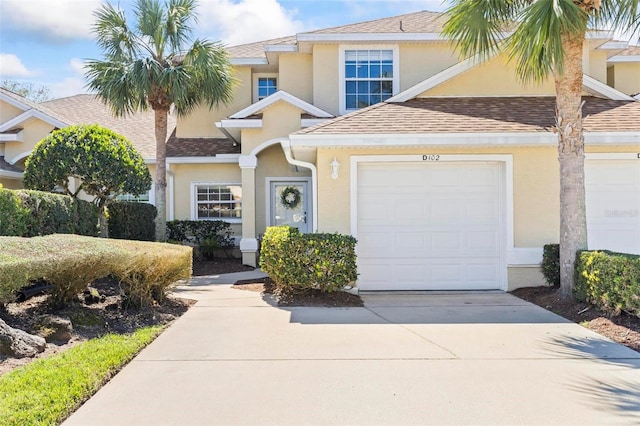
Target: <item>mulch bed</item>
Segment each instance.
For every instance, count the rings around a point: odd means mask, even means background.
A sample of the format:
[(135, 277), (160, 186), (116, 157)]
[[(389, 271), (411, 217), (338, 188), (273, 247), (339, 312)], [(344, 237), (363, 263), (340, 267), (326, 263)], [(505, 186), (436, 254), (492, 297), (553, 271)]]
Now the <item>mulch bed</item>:
[(221, 258), (208, 261), (202, 260), (194, 260), (193, 265), (193, 276), (198, 276), (213, 275), (237, 272), (250, 271), (256, 269), (250, 266), (243, 265), (240, 259), (230, 258)]
[(582, 325), (618, 343), (640, 352), (640, 317), (622, 313), (618, 316), (611, 316), (586, 303), (578, 302), (573, 299), (566, 299), (560, 296), (558, 287), (532, 287), (518, 289), (512, 292), (513, 295), (551, 311), (567, 319)]

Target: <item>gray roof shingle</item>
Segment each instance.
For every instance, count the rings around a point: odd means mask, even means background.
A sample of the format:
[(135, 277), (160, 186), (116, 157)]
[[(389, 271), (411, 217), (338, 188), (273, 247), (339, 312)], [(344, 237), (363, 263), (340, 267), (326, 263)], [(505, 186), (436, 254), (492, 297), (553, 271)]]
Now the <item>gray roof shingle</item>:
[[(486, 97), (484, 98), (417, 98), (401, 103), (381, 103), (296, 132), (300, 134), (406, 134), (485, 132), (489, 133), (522, 132), (551, 132), (555, 124), (555, 97)], [(640, 132), (640, 102), (607, 100), (593, 97), (584, 97), (585, 104), (583, 108), (584, 130), (591, 132), (607, 132), (611, 131), (626, 132)]]
[(226, 138), (177, 138), (175, 130), (167, 140), (166, 157), (190, 157), (213, 156), (220, 154), (239, 154), (241, 146), (233, 146), (233, 142)]

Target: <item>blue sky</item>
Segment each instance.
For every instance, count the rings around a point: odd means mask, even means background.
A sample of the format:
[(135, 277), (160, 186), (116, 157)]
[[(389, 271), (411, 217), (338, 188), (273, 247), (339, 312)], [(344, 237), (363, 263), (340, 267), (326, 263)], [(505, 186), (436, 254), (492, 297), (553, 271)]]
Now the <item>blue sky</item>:
[[(94, 19), (93, 11), (101, 5), (101, 0), (0, 0), (0, 78), (28, 82), (49, 87), (53, 98), (68, 96), (86, 92), (82, 68), (85, 59), (100, 59), (100, 53), (92, 39), (91, 28)], [(445, 7), (441, 0), (408, 1), (404, 0), (322, 0), (201, 0), (198, 12), (199, 20), (196, 36), (233, 45), (294, 34), (300, 32), (374, 19), (422, 10), (442, 11)], [(133, 2), (129, 0), (111, 0), (111, 4), (117, 4), (125, 10), (131, 10)]]

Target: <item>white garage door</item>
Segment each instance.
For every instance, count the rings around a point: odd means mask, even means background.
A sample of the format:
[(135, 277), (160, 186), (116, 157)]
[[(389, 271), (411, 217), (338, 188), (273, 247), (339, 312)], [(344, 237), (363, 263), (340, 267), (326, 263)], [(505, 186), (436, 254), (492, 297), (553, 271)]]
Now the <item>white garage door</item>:
[(631, 159), (627, 160), (585, 160), (585, 181), (588, 236), (588, 249), (604, 249), (628, 253), (640, 254), (640, 160)]
[(504, 178), (500, 163), (472, 162), (452, 162), (448, 163), (360, 163), (358, 169), (357, 210), (358, 267), (359, 275), (358, 285), (361, 290), (457, 290), (506, 288), (506, 266), (504, 258), (504, 213), (502, 191)]

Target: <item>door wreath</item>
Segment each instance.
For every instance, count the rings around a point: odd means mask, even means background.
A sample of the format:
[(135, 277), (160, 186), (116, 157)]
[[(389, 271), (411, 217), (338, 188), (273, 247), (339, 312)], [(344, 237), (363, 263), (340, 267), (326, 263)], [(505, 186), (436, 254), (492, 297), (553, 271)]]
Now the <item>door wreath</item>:
[(281, 204), (288, 209), (295, 209), (299, 205), (301, 198), (301, 194), (299, 190), (295, 187), (291, 186), (286, 186), (282, 191), (280, 197)]

